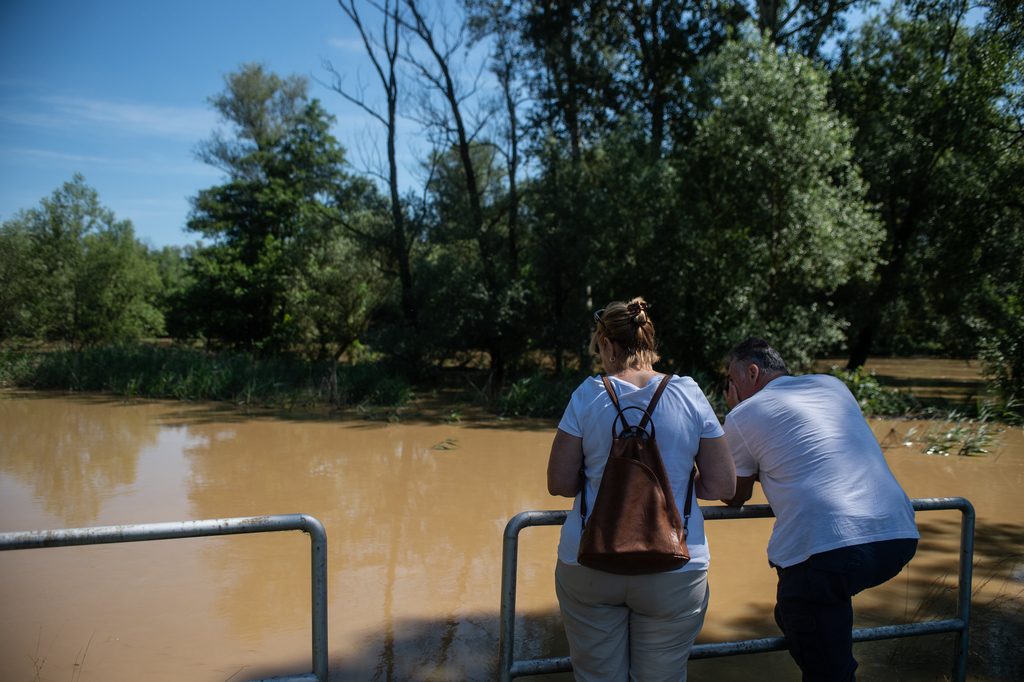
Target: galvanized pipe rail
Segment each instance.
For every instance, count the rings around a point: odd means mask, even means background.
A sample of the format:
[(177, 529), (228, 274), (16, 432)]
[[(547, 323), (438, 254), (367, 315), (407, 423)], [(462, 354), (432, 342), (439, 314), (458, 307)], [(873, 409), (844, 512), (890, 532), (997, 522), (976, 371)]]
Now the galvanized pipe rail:
[(182, 538), (299, 530), (309, 534), (311, 542), (312, 616), (312, 673), (272, 678), (260, 682), (326, 682), (328, 666), (327, 639), (327, 598), (326, 533), (320, 521), (312, 516), (304, 514), (284, 514), (267, 516), (126, 525), (69, 529), (0, 533), (0, 551), (53, 547), (119, 543)]
[[(915, 511), (961, 510), (960, 553), (956, 618), (945, 620), (859, 629), (853, 630), (853, 642), (860, 642), (950, 632), (956, 633), (952, 680), (964, 682), (966, 674), (974, 543), (975, 513), (972, 504), (964, 498), (925, 498), (911, 500)], [(513, 659), (517, 570), (518, 564), (518, 535), (522, 529), (530, 526), (563, 525), (568, 512), (564, 510), (521, 512), (508, 521), (504, 533), (499, 638), (499, 681), (506, 682), (519, 677), (573, 671), (569, 657), (517, 661)], [(690, 659), (700, 659), (786, 650), (785, 638), (779, 637), (695, 645), (691, 650)], [(769, 505), (748, 505), (740, 507), (702, 507), (704, 520), (775, 517)]]

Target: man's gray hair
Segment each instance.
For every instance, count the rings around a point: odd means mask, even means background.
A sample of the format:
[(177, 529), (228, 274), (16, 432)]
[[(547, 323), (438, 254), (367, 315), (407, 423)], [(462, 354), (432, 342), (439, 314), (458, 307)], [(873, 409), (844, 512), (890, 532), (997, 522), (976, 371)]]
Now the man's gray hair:
[(736, 345), (725, 358), (727, 366), (736, 360), (745, 366), (755, 364), (764, 372), (770, 374), (780, 373), (786, 375), (790, 374), (778, 351), (765, 341), (757, 337), (752, 337)]

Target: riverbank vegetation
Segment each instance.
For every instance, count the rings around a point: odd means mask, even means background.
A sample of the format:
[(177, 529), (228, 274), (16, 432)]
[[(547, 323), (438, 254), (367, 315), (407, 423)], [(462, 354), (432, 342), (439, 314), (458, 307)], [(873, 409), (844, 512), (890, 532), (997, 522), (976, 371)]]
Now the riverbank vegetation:
[[(781, 10), (771, 3), (607, 2), (583, 0), (551, 5), (466, 1), (461, 24), (436, 21), (419, 0), (365, 4), (343, 0), (340, 11), (358, 27), (378, 68), (380, 98), (351, 90), (331, 64), (324, 65), (336, 95), (365, 108), (380, 124), (380, 165), (358, 171), (330, 131), (337, 121), (309, 94), (307, 78), (272, 74), (260, 63), (243, 64), (209, 100), (225, 127), (197, 145), (196, 156), (223, 172), (222, 183), (196, 193), (186, 228), (198, 241), (184, 248), (150, 249), (79, 175), (0, 227), (0, 336), (5, 384), (263, 404), (402, 405), (417, 391), (435, 391), (457, 373), (473, 399), (508, 415), (557, 416), (591, 361), (586, 351), (594, 309), (641, 293), (651, 305), (664, 359), (657, 369), (694, 375), (717, 401), (722, 355), (752, 333), (771, 340), (798, 372), (824, 354), (843, 354), (850, 373), (841, 375), (869, 413), (898, 415), (922, 409), (911, 395), (889, 391), (858, 370), (871, 356), (920, 354), (982, 359), (1000, 410), (1010, 415), (1024, 388), (1024, 16), (1016, 3), (999, 0), (898, 0), (870, 12), (856, 29), (842, 19), (851, 2), (838, 0)], [(400, 192), (397, 115), (415, 120), (433, 147), (420, 161), (415, 188)], [(468, 45), (487, 49), (487, 89), (466, 60)]]

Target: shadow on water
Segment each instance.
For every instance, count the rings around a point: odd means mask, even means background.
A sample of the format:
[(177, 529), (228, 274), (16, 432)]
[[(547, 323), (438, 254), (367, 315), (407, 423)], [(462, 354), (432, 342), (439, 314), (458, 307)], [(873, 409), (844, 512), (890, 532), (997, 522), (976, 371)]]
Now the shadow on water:
[[(344, 657), (331, 656), (329, 679), (334, 682), (365, 680), (376, 682), (447, 682), (457, 680), (497, 680), (497, 615), (489, 614), (475, 618), (406, 620), (366, 635), (363, 644)], [(968, 669), (969, 680), (1000, 680), (1023, 679), (1024, 655), (1019, 644), (1024, 633), (1020, 602), (1010, 600), (997, 604), (983, 603), (975, 606)], [(855, 644), (854, 651), (859, 663), (860, 680), (948, 680), (952, 666), (953, 635), (931, 635), (922, 637)], [(801, 675), (786, 651), (688, 662), (688, 678), (693, 682), (738, 682), (751, 679), (798, 680)], [(516, 660), (561, 657), (569, 655), (558, 612), (521, 614), (516, 623)], [(762, 614), (732, 624), (751, 638), (779, 636), (767, 608)], [(927, 611), (914, 616), (923, 620), (952, 617), (955, 607), (955, 590), (952, 595), (938, 594)], [(857, 627), (865, 627), (903, 620), (887, 612), (859, 613)], [(569, 673), (520, 678), (542, 682), (571, 682), (573, 675)]]
[[(332, 658), (330, 680), (371, 680), (375, 682), (474, 680), (497, 679), (498, 615), (492, 613), (460, 618), (408, 620), (387, 623), (382, 629), (366, 633), (356, 655)], [(978, 523), (968, 670), (968, 680), (1001, 680), (1024, 679), (1024, 585), (1024, 525)], [(923, 595), (908, 602), (920, 604), (910, 613), (902, 600), (866, 606), (855, 604), (855, 627), (861, 628), (909, 622), (922, 622), (955, 618), (956, 606), (956, 569), (948, 570), (949, 549), (942, 538), (958, 537), (958, 523), (941, 521), (922, 523), (922, 547), (906, 578), (908, 595)], [(953, 664), (954, 634), (943, 634), (855, 644), (861, 680), (948, 680)], [(689, 661), (689, 680), (729, 682), (754, 679), (797, 680), (801, 674), (786, 652)], [(515, 659), (522, 660), (568, 656), (568, 650), (559, 613), (554, 611), (519, 614), (516, 621)], [(724, 623), (738, 640), (780, 636), (770, 605), (753, 607), (748, 615)], [(551, 682), (571, 682), (571, 673), (523, 678)], [(711, 641), (701, 635), (698, 644)]]
[[(497, 661), (498, 622), (497, 614), (491, 613), (459, 618), (410, 620), (406, 619), (380, 631), (368, 633), (363, 644), (345, 656), (331, 659), (329, 680), (370, 680), (374, 682), (445, 682), (459, 680), (493, 680), (498, 678)], [(517, 647), (517, 656), (531, 658), (569, 655), (557, 614), (529, 615), (521, 616), (517, 624), (517, 633), (525, 640), (525, 646)], [(551, 680), (572, 680), (571, 675), (545, 676)]]

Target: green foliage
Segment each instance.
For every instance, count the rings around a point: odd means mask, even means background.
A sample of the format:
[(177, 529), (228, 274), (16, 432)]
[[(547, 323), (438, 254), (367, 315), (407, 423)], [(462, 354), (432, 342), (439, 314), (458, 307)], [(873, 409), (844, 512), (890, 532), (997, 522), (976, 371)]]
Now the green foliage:
[(677, 227), (664, 233), (661, 262), (680, 270), (667, 294), (671, 315), (667, 344), (699, 363), (714, 363), (738, 340), (754, 334), (771, 339), (794, 369), (806, 367), (815, 355), (841, 341), (846, 322), (833, 308), (832, 296), (845, 282), (867, 276), (873, 269), (882, 231), (865, 200), (866, 188), (852, 159), (852, 128), (829, 106), (826, 75), (800, 55), (780, 53), (767, 38), (752, 36), (728, 45), (707, 63), (702, 80), (706, 107), (691, 145), (682, 152), (682, 203)]
[(304, 81), (295, 77), (286, 80), (264, 73), (260, 65), (248, 64), (226, 78), (227, 90), (210, 101), (236, 129), (237, 140), (229, 143), (218, 135), (201, 147), (199, 157), (230, 172), (228, 183), (201, 191), (194, 199), (188, 228), (213, 242), (189, 253), (193, 279), (180, 304), (187, 312), (176, 318), (190, 334), (269, 354), (299, 350), (320, 358), (340, 355), (366, 328), (371, 314), (389, 289), (388, 280), (343, 232), (342, 223), (361, 207), (351, 199), (366, 197), (365, 181), (354, 180), (343, 172), (344, 154), (329, 130), (334, 120), (316, 101), (306, 101)]
[(0, 337), (21, 336), (50, 341), (64, 341), (76, 347), (92, 343), (135, 339), (162, 333), (165, 320), (156, 306), (160, 280), (147, 248), (136, 239), (130, 221), (116, 221), (112, 211), (101, 206), (97, 192), (86, 184), (83, 176), (77, 175), (42, 201), (39, 208), (20, 212), (3, 226), (0, 243), (4, 248), (0, 271)]
[(33, 280), (30, 260), (32, 244), (29, 232), (22, 215), (17, 219), (4, 222), (0, 227), (0, 341), (19, 336), (31, 336), (33, 331), (32, 318), (30, 311), (32, 297)]
[(993, 422), (990, 406), (980, 405), (976, 418), (970, 418), (956, 411), (950, 412), (944, 423), (930, 428), (920, 438), (914, 438), (914, 428), (907, 435), (908, 440), (928, 445), (924, 453), (945, 456), (952, 454), (958, 456), (977, 456), (992, 453), (989, 448), (1003, 444), (996, 438), (1001, 429)]
[[(434, 146), (422, 164), (424, 183), (400, 199), (396, 185), (384, 197), (370, 178), (353, 176), (331, 131), (334, 120), (309, 93), (305, 77), (279, 78), (260, 64), (242, 64), (210, 102), (228, 129), (199, 144), (196, 157), (226, 172), (223, 181), (193, 197), (188, 229), (204, 240), (194, 246), (150, 252), (135, 240), (130, 224), (115, 219), (80, 177), (0, 227), (0, 342), (105, 345), (106, 351), (4, 360), (5, 381), (118, 391), (122, 394), (276, 400), (282, 386), (338, 404), (398, 406), (409, 399), (411, 382), (432, 377), (432, 368), (458, 357), (488, 358), (503, 414), (557, 416), (577, 382), (564, 367), (590, 368), (591, 310), (641, 294), (652, 306), (663, 370), (716, 380), (724, 351), (751, 333), (769, 339), (798, 372), (817, 355), (850, 344), (855, 366), (877, 350), (981, 356), (1009, 415), (1024, 389), (1024, 153), (1024, 49), (1020, 8), (1004, 0), (986, 4), (982, 22), (965, 21), (970, 4), (956, 0), (893, 3), (842, 41), (835, 59), (814, 62), (822, 40), (844, 29), (839, 13), (850, 3), (565, 2), (557, 5), (473, 0), (466, 5), (476, 40), (496, 31), (493, 65), (503, 101), (470, 112), (472, 97), (440, 77), (417, 106)], [(249, 352), (142, 359), (149, 351), (109, 344), (166, 332), (179, 339), (202, 339), (206, 348)], [(904, 414), (914, 402), (858, 373), (839, 374), (872, 414)], [(428, 80), (453, 66), (452, 52), (420, 67)], [(413, 55), (428, 35), (401, 27)], [(554, 359), (555, 377), (538, 373), (537, 354)], [(366, 359), (361, 340), (377, 349)], [(402, 88), (390, 83), (391, 104)]]
[(0, 387), (11, 388), (30, 384), (37, 364), (38, 360), (32, 353), (17, 351), (4, 347), (0, 352)]
[(500, 413), (506, 416), (560, 418), (574, 391), (580, 384), (581, 376), (574, 372), (563, 372), (554, 376), (539, 374), (522, 377), (511, 383), (502, 391), (500, 398)]
[(967, 357), (976, 354), (983, 345), (991, 345), (1008, 314), (1007, 303), (1022, 295), (1021, 273), (1024, 269), (1024, 218), (1020, 210), (1022, 161), (1020, 127), (1024, 93), (1021, 87), (1023, 53), (1011, 23), (1000, 23), (991, 12), (981, 24), (972, 26), (966, 15), (972, 5), (956, 0), (929, 2), (896, 2), (845, 42), (832, 81), (838, 108), (856, 124), (855, 158), (870, 186), (869, 199), (877, 204), (887, 232), (874, 276), (849, 288), (842, 306), (853, 320), (851, 364), (861, 364), (870, 352), (943, 352)]
[(1005, 301), (1005, 309), (1007, 313), (982, 341), (981, 355), (985, 375), (990, 377), (995, 387), (1008, 402), (1016, 396), (1024, 396), (1024, 303), (1014, 297)]
[(230, 401), (237, 404), (292, 407), (296, 402), (397, 407), (404, 405), (413, 395), (409, 384), (383, 361), (349, 364), (307, 361), (294, 357), (262, 358), (251, 354), (228, 351), (212, 353), (193, 348), (147, 344), (94, 345), (81, 351), (60, 350), (38, 354), (5, 350), (0, 353), (0, 384), (9, 387), (17, 386), (76, 391), (104, 391), (131, 398), (157, 398), (195, 401), (204, 400)]
[(388, 371), (389, 364), (384, 361), (378, 361), (341, 366), (338, 368), (339, 404), (346, 405), (370, 404), (388, 407), (400, 407), (413, 398), (413, 389), (403, 377), (392, 374)]
[(881, 386), (878, 381), (873, 371), (869, 374), (864, 374), (862, 367), (855, 370), (847, 370), (834, 366), (830, 370), (829, 374), (843, 381), (854, 396), (864, 414), (878, 416), (902, 416), (919, 406), (915, 398), (896, 389)]

